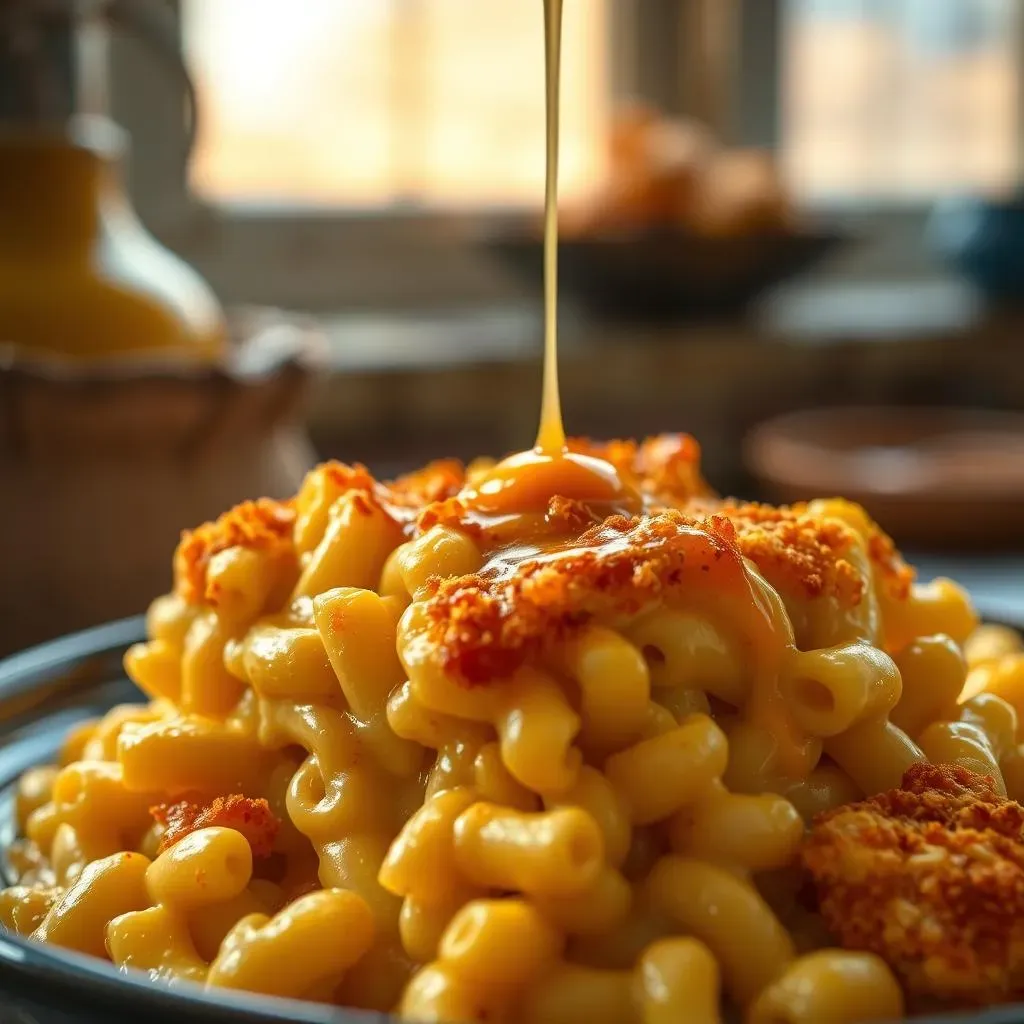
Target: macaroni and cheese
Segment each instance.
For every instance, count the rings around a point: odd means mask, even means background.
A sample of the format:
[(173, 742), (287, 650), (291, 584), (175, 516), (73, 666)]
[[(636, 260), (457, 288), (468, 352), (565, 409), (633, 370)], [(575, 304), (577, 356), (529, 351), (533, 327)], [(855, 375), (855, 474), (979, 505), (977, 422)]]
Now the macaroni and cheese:
[[(174, 557), (174, 589), (149, 608), (147, 641), (126, 652), (125, 668), (150, 702), (117, 708), (68, 736), (58, 763), (25, 774), (16, 800), (22, 838), (7, 858), (19, 884), (0, 893), (0, 923), (14, 932), (147, 973), (156, 984), (180, 982), (384, 1010), (410, 1021), (625, 1024), (716, 1023), (733, 1013), (752, 1024), (891, 1020), (937, 999), (956, 1005), (1024, 996), (1024, 976), (995, 953), (977, 956), (979, 976), (944, 985), (930, 968), (985, 937), (949, 914), (942, 941), (917, 955), (892, 937), (912, 933), (941, 838), (922, 840), (912, 872), (888, 846), (886, 901), (872, 906), (874, 929), (843, 928), (843, 908), (871, 900), (843, 870), (879, 831), (916, 828), (907, 801), (934, 808), (954, 790), (921, 788), (929, 763), (955, 766), (962, 805), (976, 778), (991, 819), (1024, 798), (1024, 646), (1012, 631), (979, 625), (964, 593), (951, 581), (917, 582), (887, 537), (857, 506), (835, 499), (782, 509), (718, 500), (703, 482), (693, 439), (670, 435), (643, 443), (573, 444), (563, 467), (441, 463), (386, 484), (361, 467), (329, 463), (312, 470), (294, 500), (249, 502), (184, 535)], [(1024, 864), (994, 842), (980, 818), (956, 839), (960, 852)], [(972, 874), (964, 866), (957, 881), (970, 918)], [(998, 893), (990, 887), (973, 899), (981, 916)], [(932, 824), (945, 835), (963, 823), (940, 815)]]

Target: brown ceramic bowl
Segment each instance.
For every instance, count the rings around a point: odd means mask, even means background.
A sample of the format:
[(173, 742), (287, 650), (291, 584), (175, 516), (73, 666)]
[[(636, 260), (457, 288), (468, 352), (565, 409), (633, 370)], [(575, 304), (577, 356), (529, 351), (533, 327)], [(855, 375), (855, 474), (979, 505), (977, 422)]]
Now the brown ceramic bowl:
[(767, 421), (750, 433), (745, 452), (747, 464), (772, 500), (788, 502), (814, 497), (842, 495), (860, 503), (900, 544), (971, 548), (1021, 546), (1024, 523), (1024, 415), (977, 410), (942, 408), (849, 407), (796, 412)]

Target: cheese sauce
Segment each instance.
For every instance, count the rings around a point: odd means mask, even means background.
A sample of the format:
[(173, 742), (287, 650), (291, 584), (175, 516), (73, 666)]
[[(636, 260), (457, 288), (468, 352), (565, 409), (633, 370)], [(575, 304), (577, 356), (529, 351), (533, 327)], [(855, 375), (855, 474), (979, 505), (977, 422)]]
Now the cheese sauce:
[(628, 511), (640, 511), (641, 504), (609, 462), (568, 451), (562, 417), (558, 373), (557, 322), (558, 300), (558, 176), (559, 172), (561, 37), (563, 0), (544, 0), (546, 116), (546, 157), (544, 235), (544, 367), (540, 422), (534, 449), (505, 458), (478, 486), (469, 500), (477, 510), (492, 514), (542, 512), (554, 495), (600, 504), (622, 502)]

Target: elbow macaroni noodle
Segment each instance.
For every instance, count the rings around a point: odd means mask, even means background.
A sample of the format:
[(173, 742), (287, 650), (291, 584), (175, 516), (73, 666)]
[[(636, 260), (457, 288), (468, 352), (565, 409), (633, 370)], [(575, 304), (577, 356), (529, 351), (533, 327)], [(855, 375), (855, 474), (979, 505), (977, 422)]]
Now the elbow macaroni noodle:
[[(540, 519), (524, 516), (483, 529), (456, 504), (476, 480), (441, 466), (388, 489), (360, 469), (330, 464), (311, 472), (294, 503), (255, 503), (185, 537), (176, 558), (176, 589), (149, 609), (147, 641), (130, 649), (124, 664), (151, 703), (118, 708), (69, 736), (57, 764), (27, 772), (16, 796), (22, 839), (10, 856), (19, 884), (0, 893), (0, 923), (17, 933), (172, 981), (395, 1011), (403, 1020), (618, 1024), (719, 1024), (732, 1006), (751, 1024), (888, 1020), (904, 1012), (901, 991), (888, 967), (874, 956), (832, 949), (764, 893), (794, 865), (807, 823), (815, 814), (893, 785), (919, 759), (957, 763), (993, 776), (1010, 797), (1024, 799), (1024, 644), (1009, 630), (977, 625), (963, 593), (949, 581), (893, 588), (872, 548), (873, 526), (856, 506), (819, 502), (801, 513), (840, 540), (843, 569), (826, 592), (808, 592), (763, 541), (790, 521), (766, 510), (723, 511), (724, 524), (669, 514), (603, 534), (567, 523), (571, 543), (538, 541)], [(282, 826), (262, 851), (239, 821), (216, 821), (177, 837), (149, 809), (181, 801), (200, 807), (235, 794), (266, 800)], [(645, 591), (651, 528), (685, 553), (673, 575)], [(622, 558), (633, 558), (623, 601), (610, 598)], [(553, 615), (561, 601), (568, 611), (535, 629), (529, 616)]]

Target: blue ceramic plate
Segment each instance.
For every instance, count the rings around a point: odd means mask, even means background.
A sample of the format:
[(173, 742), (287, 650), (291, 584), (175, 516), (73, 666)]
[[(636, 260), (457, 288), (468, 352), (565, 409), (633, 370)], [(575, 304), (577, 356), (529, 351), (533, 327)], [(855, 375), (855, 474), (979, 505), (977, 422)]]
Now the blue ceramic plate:
[[(362, 1011), (349, 1011), (284, 1000), (219, 994), (215, 998), (186, 983), (172, 988), (154, 985), (142, 978), (123, 975), (104, 962), (26, 941), (0, 931), (0, 1024), (107, 1024), (114, 1019), (144, 1020), (149, 1024), (264, 1024), (287, 1021), (302, 1024), (387, 1024), (392, 1018)], [(123, 649), (144, 637), (144, 619), (137, 617), (75, 634), (0, 661), (0, 849), (13, 839), (14, 782), (26, 768), (53, 759), (67, 730), (78, 721), (98, 715), (116, 703), (142, 699), (121, 669)], [(1024, 1024), (1024, 1003), (978, 1013), (918, 1019), (922, 1024)]]

